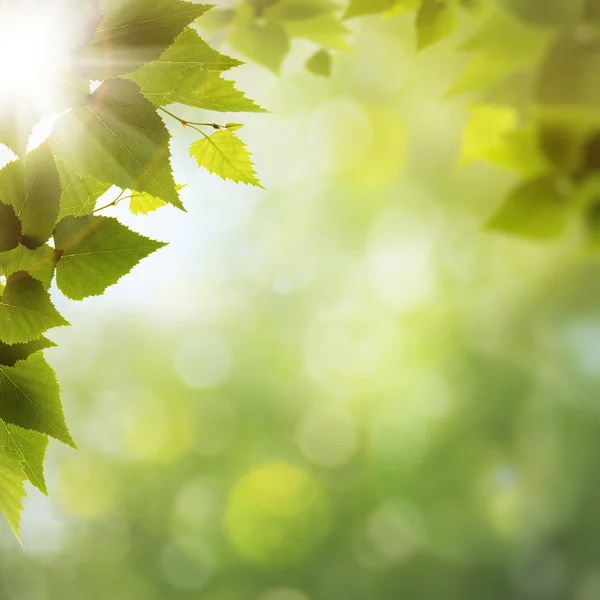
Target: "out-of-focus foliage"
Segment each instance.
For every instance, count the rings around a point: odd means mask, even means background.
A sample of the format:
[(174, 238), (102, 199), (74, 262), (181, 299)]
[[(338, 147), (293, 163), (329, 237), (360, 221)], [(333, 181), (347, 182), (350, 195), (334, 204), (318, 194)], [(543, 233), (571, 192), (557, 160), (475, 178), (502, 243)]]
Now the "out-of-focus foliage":
[[(81, 450), (51, 445), (47, 475), (48, 501), (30, 487), (22, 529), (24, 553), (8, 533), (1, 539), (0, 593), (9, 600), (97, 599), (250, 600), (466, 600), (592, 600), (600, 596), (597, 438), (600, 432), (600, 294), (598, 178), (592, 176), (597, 140), (587, 139), (594, 105), (545, 110), (535, 96), (559, 30), (554, 16), (531, 22), (511, 4), (462, 2), (453, 34), (417, 53), (416, 12), (398, 4), (387, 14), (345, 20), (356, 53), (333, 52), (331, 77), (316, 76), (304, 66), (323, 47), (309, 38), (291, 45), (278, 78), (254, 65), (238, 70), (239, 86), (272, 112), (267, 121), (249, 118), (244, 130), (267, 193), (242, 186), (234, 190), (198, 168), (188, 151), (195, 131), (173, 140), (174, 171), (191, 184), (181, 192), (191, 214), (181, 216), (169, 207), (145, 217), (148, 228), (186, 241), (151, 256), (137, 275), (81, 311), (63, 301), (59, 308), (75, 326), (55, 334), (60, 346), (46, 351), (63, 387), (66, 413)], [(570, 61), (543, 80), (568, 79), (581, 65)], [(557, 85), (551, 94), (575, 93)], [(573, 33), (566, 15), (563, 35)], [(108, 209), (123, 216), (123, 205)]]
[[(489, 225), (506, 232), (538, 238), (554, 237), (563, 233), (572, 222), (581, 221), (589, 229), (587, 203), (577, 202), (597, 169), (596, 151), (599, 123), (598, 110), (600, 94), (595, 75), (599, 61), (598, 27), (600, 23), (600, 4), (595, 0), (551, 0), (547, 2), (527, 0), (352, 0), (345, 6), (330, 0), (245, 0), (216, 10), (198, 21), (211, 32), (223, 31), (233, 48), (249, 58), (278, 73), (296, 38), (303, 38), (323, 46), (306, 62), (306, 68), (318, 76), (331, 74), (331, 52), (350, 51), (353, 25), (358, 17), (378, 15), (389, 18), (408, 12), (414, 16), (417, 48), (424, 49), (445, 39), (471, 16), (473, 20), (461, 29), (466, 32), (459, 46), (469, 58), (464, 70), (449, 87), (449, 95), (468, 93), (474, 100), (472, 119), (466, 126), (463, 144), (463, 161), (485, 160), (517, 172), (524, 178), (506, 198), (506, 205)], [(555, 226), (545, 225), (550, 212)], [(536, 185), (538, 179), (544, 179), (545, 185)]]
[[(3, 82), (0, 97), (0, 142), (9, 155), (4, 155), (0, 176), (0, 422), (9, 439), (0, 446), (3, 497), (0, 506), (18, 535), (18, 516), (24, 491), (23, 480), (32, 477), (32, 463), (41, 468), (49, 436), (74, 445), (63, 416), (59, 390), (53, 371), (38, 352), (53, 344), (41, 336), (52, 328), (69, 325), (52, 304), (49, 292), (55, 273), (58, 290), (73, 301), (101, 295), (146, 257), (165, 245), (135, 232), (113, 218), (94, 215), (128, 199), (133, 214), (146, 214), (169, 204), (185, 210), (178, 194), (184, 186), (175, 184), (171, 162), (170, 138), (163, 115), (202, 135), (190, 148), (199, 165), (222, 178), (261, 187), (246, 146), (234, 132), (241, 124), (222, 125), (184, 120), (163, 106), (174, 104), (222, 112), (264, 112), (221, 74), (243, 63), (211, 48), (190, 25), (213, 6), (179, 0), (83, 0), (73, 7), (65, 0), (49, 0), (42, 5), (28, 0), (19, 3), (0, 3), (0, 74)], [(97, 201), (113, 187), (121, 188), (108, 204)], [(46, 119), (52, 122), (43, 136), (32, 133)], [(42, 474), (30, 481), (44, 491)], [(208, 136), (202, 127), (220, 130)]]

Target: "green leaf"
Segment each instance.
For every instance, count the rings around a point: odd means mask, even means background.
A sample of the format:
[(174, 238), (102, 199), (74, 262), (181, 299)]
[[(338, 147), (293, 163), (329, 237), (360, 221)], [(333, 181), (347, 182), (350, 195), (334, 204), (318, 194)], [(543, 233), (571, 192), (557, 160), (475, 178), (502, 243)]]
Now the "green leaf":
[(249, 99), (240, 91), (236, 89), (233, 82), (222, 78), (220, 73), (216, 71), (206, 71), (193, 68), (183, 71), (177, 69), (168, 64), (163, 65), (157, 61), (129, 77), (138, 84), (147, 98), (156, 105), (161, 106), (175, 103), (179, 103), (208, 110), (223, 112), (264, 112), (264, 110)]
[[(44, 337), (41, 337), (26, 343), (6, 344), (0, 341), (0, 365), (13, 366), (18, 362), (27, 359), (30, 355), (47, 348), (54, 347), (57, 345), (50, 340)], [(4, 445), (1, 442), (0, 440), (0, 445)]]
[(0, 201), (13, 206), (14, 210), (22, 225), (22, 235), (21, 242), (29, 248), (36, 248), (43, 244), (50, 238), (58, 217), (61, 191), (58, 173), (54, 159), (48, 144), (43, 144), (20, 160), (9, 163), (0, 172)]
[(57, 267), (57, 286), (69, 299), (80, 300), (90, 296), (100, 295), (110, 286), (114, 284), (144, 258), (165, 245), (132, 231), (113, 218), (93, 216), (74, 217), (70, 216), (59, 222), (54, 237), (57, 254), (60, 258)]
[(175, 103), (180, 103), (205, 109), (226, 112), (234, 111), (261, 112), (263, 110), (234, 87), (233, 82), (224, 79), (220, 76), (220, 72), (243, 63), (225, 56), (210, 48), (193, 29), (187, 29), (177, 40), (174, 45), (162, 54), (157, 60), (145, 65), (128, 77), (139, 85), (145, 95), (150, 101), (159, 106)]
[(57, 160), (57, 164), (62, 188), (62, 194), (60, 200), (60, 206), (59, 219), (69, 215), (79, 216), (91, 213), (94, 209), (98, 198), (104, 194), (111, 186), (111, 184), (98, 181), (90, 176), (80, 176), (67, 167), (63, 161)]
[(4, 252), (17, 247), (19, 243), (22, 233), (22, 228), (20, 219), (16, 215), (14, 208), (10, 205), (0, 203), (0, 252)]
[(175, 41), (158, 59), (141, 67), (135, 74), (145, 74), (148, 70), (158, 68), (169, 74), (175, 79), (182, 71), (192, 67), (196, 69), (214, 71), (225, 71), (243, 64), (242, 61), (223, 55), (208, 45), (193, 28), (187, 28)]
[(34, 250), (31, 250), (21, 245), (16, 248), (8, 252), (0, 253), (0, 272), (7, 277), (19, 271), (27, 271), (31, 276), (40, 281), (45, 289), (49, 288), (53, 278), (56, 263), (54, 257), (54, 249), (47, 245), (42, 246)]
[(567, 194), (562, 188), (560, 183), (549, 177), (544, 177), (531, 181), (525, 182), (512, 191), (504, 203), (487, 224), (489, 228), (513, 234), (545, 240), (559, 236), (566, 228), (571, 212)]
[(0, 509), (7, 519), (15, 535), (20, 539), (20, 527), (21, 513), (23, 506), (23, 499), (26, 495), (24, 484), (26, 476), (22, 465), (17, 455), (8, 448), (2, 447), (0, 450)]
[(12, 151), (15, 155), (20, 156), (25, 155), (28, 144), (33, 128), (41, 117), (36, 110), (32, 110), (28, 107), (19, 106), (19, 102), (14, 99), (5, 99), (0, 105), (0, 142)]
[(19, 460), (27, 478), (33, 485), (46, 495), (48, 494), (44, 474), (44, 459), (49, 440), (47, 435), (44, 435), (32, 430), (24, 429), (15, 425), (10, 424), (0, 420), (0, 446), (8, 448)]
[(53, 305), (48, 293), (40, 282), (24, 271), (19, 271), (9, 276), (3, 293), (0, 299), (0, 340), (9, 344), (28, 342), (37, 338), (49, 329), (70, 324), (58, 313)]
[(397, 1), (398, 0), (351, 0), (343, 19), (347, 19), (370, 14), (380, 13), (388, 11), (394, 7)]
[(51, 436), (68, 445), (75, 447), (74, 443), (65, 423), (63, 412), (59, 397), (60, 390), (54, 372), (40, 352), (30, 356), (27, 360), (19, 361), (12, 367), (0, 365), (0, 419), (17, 426)]
[(221, 130), (193, 143), (190, 148), (190, 155), (195, 158), (199, 166), (206, 168), (209, 172), (217, 175), (222, 178), (253, 185), (258, 187), (262, 187), (258, 180), (251, 160), (251, 156), (245, 144), (230, 130)]
[(332, 67), (332, 58), (330, 53), (326, 49), (321, 49), (311, 56), (306, 65), (307, 70), (316, 75), (327, 77), (331, 77)]
[(129, 205), (130, 210), (132, 213), (137, 215), (150, 213), (165, 205), (163, 201), (148, 194), (144, 193), (132, 193)]
[(92, 177), (99, 181), (108, 182), (121, 188), (147, 192), (179, 208), (183, 209), (177, 193), (170, 163), (169, 134), (164, 124), (149, 101), (145, 99), (134, 82), (114, 79), (105, 82), (92, 94), (89, 106), (75, 109), (59, 120), (52, 136), (52, 143), (59, 156), (67, 166), (79, 175)]
[(140, 66), (155, 59), (170, 46), (187, 26), (210, 9), (211, 5), (195, 4), (179, 0), (103, 0), (101, 6), (104, 17), (96, 29), (96, 34), (92, 42), (84, 49), (82, 62), (86, 76), (92, 79), (104, 80), (108, 77), (130, 73)]
[(416, 25), (417, 29), (417, 45), (418, 49), (423, 49), (449, 36), (454, 30), (458, 22), (456, 11), (456, 0), (423, 0), (421, 7), (417, 15)]
[(228, 40), (232, 47), (253, 61), (265, 67), (276, 74), (280, 74), (282, 64), (290, 49), (290, 41), (285, 29), (280, 24), (268, 21), (264, 23), (242, 22), (231, 29)]

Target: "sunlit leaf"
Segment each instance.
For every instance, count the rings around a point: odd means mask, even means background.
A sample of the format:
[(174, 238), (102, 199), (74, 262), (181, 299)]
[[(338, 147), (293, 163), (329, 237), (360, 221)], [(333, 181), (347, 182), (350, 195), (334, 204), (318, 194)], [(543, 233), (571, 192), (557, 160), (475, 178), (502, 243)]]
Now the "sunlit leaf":
[(40, 353), (35, 353), (25, 360), (19, 361), (12, 367), (0, 365), (0, 418), (7, 423), (48, 435), (71, 446), (75, 446), (66, 426), (61, 404), (59, 398), (59, 388), (54, 372)]
[(10, 448), (4, 447), (0, 447), (0, 509), (7, 519), (13, 531), (18, 539), (20, 536), (20, 529), (21, 513), (23, 506), (23, 499), (26, 495), (24, 485), (24, 481), (26, 477), (24, 469), (19, 458)]
[(258, 187), (262, 187), (258, 181), (250, 155), (245, 144), (230, 130), (222, 130), (193, 143), (190, 149), (190, 153), (195, 159), (199, 165), (222, 178), (253, 185)]
[(37, 338), (49, 329), (56, 327), (68, 325), (67, 321), (58, 313), (42, 283), (24, 271), (19, 271), (9, 276), (3, 293), (0, 299), (0, 340), (9, 344), (28, 342)]
[(39, 247), (50, 238), (58, 217), (61, 191), (59, 177), (55, 162), (48, 144), (44, 144), (30, 153), (23, 159), (9, 163), (0, 172), (0, 201), (13, 206), (14, 210), (22, 225), (22, 243), (28, 247), (33, 248)]
[(102, 0), (101, 9), (104, 16), (97, 28), (94, 40), (84, 49), (82, 61), (84, 65), (82, 72), (91, 79), (102, 79), (131, 72), (143, 64), (155, 59), (172, 44), (185, 27), (210, 9), (210, 5), (196, 4), (178, 0)]
[(87, 176), (127, 189), (150, 193), (182, 209), (174, 182), (170, 162), (169, 133), (150, 102), (145, 99), (133, 82), (114, 79), (104, 83), (93, 93), (89, 106), (76, 109), (66, 115), (57, 123), (52, 138), (53, 147), (67, 166), (80, 176)]
[(104, 194), (111, 186), (111, 184), (98, 181), (90, 176), (81, 176), (72, 171), (61, 161), (57, 161), (62, 189), (62, 193), (60, 201), (60, 207), (59, 218), (69, 215), (79, 216), (91, 213), (94, 209), (98, 198)]
[(142, 259), (165, 245), (134, 232), (113, 218), (93, 216), (74, 217), (70, 216), (59, 222), (54, 235), (55, 246), (59, 259), (57, 266), (56, 282), (62, 293), (70, 299), (81, 300), (89, 296), (99, 295), (125, 275)]
[(16, 248), (8, 252), (0, 253), (0, 273), (7, 277), (19, 271), (26, 271), (33, 277), (41, 282), (46, 290), (49, 288), (54, 275), (55, 264), (54, 255), (54, 249), (47, 245), (32, 250), (21, 245)]
[(44, 475), (44, 462), (45, 454), (48, 444), (48, 437), (35, 431), (29, 429), (25, 429), (0, 420), (0, 446), (7, 448), (13, 453), (20, 462), (27, 478), (31, 483), (43, 493), (47, 495), (48, 492)]

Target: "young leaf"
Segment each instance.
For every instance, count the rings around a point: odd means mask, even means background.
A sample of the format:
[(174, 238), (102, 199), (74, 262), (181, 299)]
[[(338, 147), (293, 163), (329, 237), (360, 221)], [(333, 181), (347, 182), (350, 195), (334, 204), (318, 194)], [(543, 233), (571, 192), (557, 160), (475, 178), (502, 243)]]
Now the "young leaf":
[(327, 50), (321, 49), (314, 54), (308, 61), (306, 65), (307, 70), (316, 75), (327, 77), (331, 77), (332, 65), (332, 59), (331, 55)]
[(5, 252), (17, 247), (19, 243), (22, 233), (22, 229), (21, 222), (17, 216), (12, 206), (7, 204), (0, 203), (0, 252)]
[(53, 305), (48, 293), (40, 282), (24, 271), (19, 271), (9, 276), (3, 293), (0, 299), (0, 340), (8, 344), (28, 342), (37, 338), (49, 329), (70, 324), (58, 313)]
[(43, 144), (20, 160), (9, 163), (0, 172), (0, 201), (12, 206), (22, 225), (22, 234), (21, 243), (30, 248), (36, 248), (42, 245), (50, 238), (58, 217), (61, 191), (58, 173), (54, 159), (48, 144)]
[(132, 193), (129, 206), (131, 213), (137, 215), (150, 213), (165, 205), (163, 201), (148, 194), (144, 193)]
[(259, 187), (262, 187), (258, 180), (246, 145), (230, 130), (224, 129), (193, 143), (190, 148), (190, 155), (195, 158), (199, 166), (206, 168), (209, 172), (217, 175), (224, 179), (229, 179), (236, 182), (241, 182)]
[(92, 213), (94, 209), (98, 198), (104, 194), (111, 186), (111, 184), (98, 181), (90, 176), (80, 176), (67, 167), (62, 161), (57, 160), (57, 164), (62, 188), (62, 194), (60, 200), (60, 206), (59, 219), (69, 215), (79, 216)]
[(108, 77), (130, 73), (141, 65), (156, 59), (163, 51), (169, 47), (187, 26), (210, 9), (211, 5), (195, 4), (180, 0), (103, 0), (101, 7), (104, 17), (98, 26), (93, 41), (83, 51), (83, 70), (88, 78), (102, 80)]
[(31, 276), (40, 281), (43, 285), (44, 289), (49, 289), (54, 275), (55, 266), (54, 249), (47, 245), (42, 246), (34, 250), (30, 250), (24, 246), (20, 245), (18, 247), (8, 252), (0, 253), (0, 272), (7, 277), (19, 271), (27, 271)]
[[(47, 348), (56, 346), (56, 344), (50, 340), (44, 337), (39, 338), (26, 343), (19, 343), (10, 345), (0, 341), (0, 365), (9, 366), (13, 366), (19, 361), (27, 359), (30, 355)], [(0, 445), (2, 445), (1, 440)]]
[(54, 372), (40, 353), (35, 353), (25, 360), (17, 362), (13, 367), (9, 367), (0, 365), (0, 419), (17, 426), (51, 436), (68, 445), (76, 447), (66, 426), (59, 396), (59, 388)]
[(53, 147), (67, 166), (81, 176), (90, 176), (99, 181), (109, 182), (121, 188), (147, 192), (179, 208), (183, 209), (176, 190), (170, 163), (169, 133), (150, 102), (145, 99), (134, 82), (114, 79), (104, 83), (95, 91), (88, 106), (75, 109), (63, 117), (56, 125), (52, 138)]
[(22, 465), (17, 455), (5, 446), (0, 449), (0, 509), (4, 514), (17, 538), (20, 538), (20, 524), (23, 499), (26, 495), (24, 484), (26, 476)]
[(60, 258), (57, 267), (57, 286), (69, 299), (80, 300), (90, 296), (100, 295), (110, 286), (114, 284), (144, 258), (165, 245), (132, 231), (113, 218), (97, 216), (70, 217), (59, 222), (54, 237), (57, 254)]
[(46, 496), (48, 492), (46, 485), (43, 466), (45, 453), (48, 445), (48, 436), (35, 431), (22, 428), (0, 420), (0, 446), (7, 448), (19, 459), (28, 480)]

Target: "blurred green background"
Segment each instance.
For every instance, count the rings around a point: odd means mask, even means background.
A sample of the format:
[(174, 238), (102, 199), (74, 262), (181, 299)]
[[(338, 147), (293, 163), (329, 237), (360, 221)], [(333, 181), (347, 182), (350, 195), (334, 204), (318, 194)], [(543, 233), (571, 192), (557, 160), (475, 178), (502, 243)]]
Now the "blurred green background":
[(454, 48), (464, 36), (466, 24), (449, 40), (416, 55), (412, 21), (407, 14), (393, 19), (367, 18), (352, 23), (355, 51), (337, 56), (331, 79), (308, 74), (303, 65), (318, 46), (307, 42), (296, 43), (280, 78), (253, 64), (233, 70), (231, 76), (272, 114), (242, 117), (245, 127), (240, 133), (253, 152), (265, 192), (227, 183), (198, 170), (186, 151), (195, 134), (173, 129), (176, 178), (190, 184), (182, 191), (188, 214), (167, 208), (146, 217), (126, 216), (126, 206), (113, 209), (135, 229), (171, 243), (101, 297), (79, 304), (55, 298), (73, 327), (52, 334), (60, 346), (46, 353), (62, 384), (66, 415), (80, 452), (52, 443), (48, 461), (49, 500), (30, 486), (22, 524), (22, 549), (4, 522), (1, 529), (0, 598), (10, 600), (417, 600), (600, 599), (600, 491), (598, 445), (600, 421), (600, 264), (569, 239), (543, 244), (490, 232), (481, 228), (518, 176), (478, 163), (459, 168), (462, 132), (469, 117), (469, 99), (444, 97), (467, 62)]

